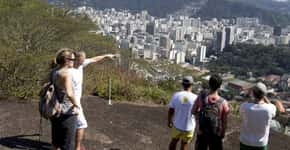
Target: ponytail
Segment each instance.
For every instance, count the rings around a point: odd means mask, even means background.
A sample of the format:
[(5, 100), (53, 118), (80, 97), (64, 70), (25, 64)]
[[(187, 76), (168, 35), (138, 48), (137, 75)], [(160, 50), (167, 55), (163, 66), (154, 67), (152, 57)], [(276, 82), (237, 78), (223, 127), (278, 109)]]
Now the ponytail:
[(50, 69), (53, 69), (57, 67), (58, 66), (56, 62), (56, 61), (55, 57), (50, 63), (49, 66), (50, 64)]

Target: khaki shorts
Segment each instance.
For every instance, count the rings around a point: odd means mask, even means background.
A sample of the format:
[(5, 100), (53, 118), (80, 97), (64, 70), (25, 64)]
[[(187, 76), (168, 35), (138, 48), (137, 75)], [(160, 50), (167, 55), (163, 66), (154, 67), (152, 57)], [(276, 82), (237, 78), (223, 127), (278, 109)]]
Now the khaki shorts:
[(192, 140), (194, 133), (193, 135), (194, 131), (195, 130), (189, 131), (183, 131), (178, 129), (174, 127), (172, 129), (172, 138), (175, 139), (180, 139), (183, 141), (181, 142), (188, 143)]

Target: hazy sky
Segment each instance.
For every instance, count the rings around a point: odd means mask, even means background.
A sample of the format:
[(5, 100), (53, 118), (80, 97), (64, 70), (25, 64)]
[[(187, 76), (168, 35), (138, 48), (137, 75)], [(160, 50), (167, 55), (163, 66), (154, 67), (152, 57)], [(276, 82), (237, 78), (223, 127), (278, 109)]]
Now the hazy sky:
[(290, 0), (272, 0), (274, 1), (281, 2), (286, 2)]

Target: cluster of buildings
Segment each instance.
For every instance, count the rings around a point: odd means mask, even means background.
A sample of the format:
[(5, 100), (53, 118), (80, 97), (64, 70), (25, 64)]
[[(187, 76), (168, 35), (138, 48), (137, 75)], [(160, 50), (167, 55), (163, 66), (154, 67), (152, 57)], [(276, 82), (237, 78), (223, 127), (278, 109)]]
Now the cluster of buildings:
[[(239, 43), (247, 43), (269, 45), (289, 45), (290, 33), (290, 26), (283, 28), (278, 26), (274, 27), (261, 24), (258, 18), (239, 17), (231, 19), (222, 19), (218, 20), (214, 18), (210, 20), (202, 20), (199, 18), (193, 18), (186, 16), (175, 16), (169, 15), (165, 18), (157, 18), (150, 15), (147, 11), (135, 12), (124, 10), (118, 11), (114, 9), (97, 10), (87, 7), (80, 7), (74, 10), (76, 13), (85, 14), (92, 20), (97, 23), (99, 28), (98, 32), (102, 34), (114, 37), (120, 48), (127, 49), (131, 49), (132, 55), (136, 58), (140, 58), (148, 60), (156, 60), (165, 59), (177, 64), (191, 64), (197, 66), (216, 58), (215, 54), (221, 54), (226, 46), (229, 45)], [(282, 81), (290, 79), (286, 74), (286, 76), (275, 77)], [(280, 85), (281, 88), (287, 85)], [(289, 82), (281, 82), (281, 84)]]
[(100, 29), (98, 32), (100, 32), (105, 35), (113, 36), (119, 44), (119, 48), (131, 49), (132, 55), (136, 58), (141, 58), (149, 60), (167, 59), (177, 64), (182, 64), (187, 63), (198, 66), (211, 60), (216, 58), (215, 55), (221, 53), (226, 46), (235, 43), (247, 43), (269, 45), (288, 45), (290, 37), (290, 26), (285, 28), (277, 27), (273, 27), (261, 24), (258, 18), (253, 18), (241, 17), (230, 19), (224, 19), (218, 20), (214, 18), (210, 20), (202, 20), (199, 18), (191, 18), (187, 16), (169, 16), (165, 18), (156, 18), (148, 14), (147, 11), (138, 12), (126, 11), (128, 10), (117, 11), (114, 9), (97, 10), (87, 7), (80, 7), (73, 11), (80, 13), (86, 13), (93, 21), (97, 23)]
[[(165, 18), (156, 18), (148, 14), (148, 11), (134, 12), (125, 10), (117, 11), (114, 9), (96, 10), (86, 7), (79, 7), (73, 12), (85, 14), (98, 25), (99, 30), (94, 32), (108, 36), (114, 37), (118, 44), (119, 48), (126, 49), (130, 49), (134, 58), (148, 60), (154, 63), (157, 60), (167, 60), (172, 63), (195, 66), (201, 66), (207, 62), (217, 58), (218, 54), (221, 54), (226, 46), (238, 43), (258, 44), (267, 45), (289, 45), (290, 35), (290, 26), (283, 28), (278, 26), (274, 27), (261, 24), (258, 18), (241, 17), (230, 19), (223, 19), (219, 20), (215, 18), (208, 20), (202, 20), (199, 18), (193, 18), (186, 16), (176, 16), (170, 15)], [(290, 101), (290, 93), (284, 91), (289, 91), (290, 87), (290, 75), (285, 75), (281, 76), (275, 75), (269, 75), (258, 78), (251, 78), (244, 80), (235, 79), (234, 75), (229, 74), (222, 75), (225, 82), (222, 88), (225, 96), (231, 94), (236, 97), (229, 97), (229, 99), (245, 99), (244, 92), (253, 87), (255, 82), (264, 81), (271, 90), (273, 94), (271, 98), (285, 100), (284, 102)], [(154, 74), (147, 71), (146, 73), (148, 77), (157, 79), (171, 76), (156, 65), (156, 68), (150, 68), (159, 74)], [(136, 63), (135, 70), (146, 71), (139, 68)], [(207, 75), (203, 79), (208, 80)]]
[[(98, 24), (99, 29), (97, 32), (114, 37), (118, 43), (120, 48), (127, 49), (131, 49), (132, 55), (136, 58), (140, 58), (148, 60), (156, 60), (165, 59), (177, 64), (191, 64), (196, 66), (200, 66), (204, 63), (216, 58), (215, 54), (221, 54), (226, 46), (237, 43), (247, 43), (269, 45), (289, 45), (290, 33), (290, 26), (284, 28), (278, 27), (273, 27), (261, 24), (258, 18), (239, 17), (231, 19), (224, 19), (218, 20), (214, 18), (210, 20), (202, 20), (199, 18), (193, 18), (186, 16), (169, 16), (165, 18), (156, 18), (148, 14), (148, 11), (136, 12), (128, 11), (126, 10), (118, 11), (114, 9), (96, 10), (86, 7), (79, 7), (74, 12), (87, 14), (92, 20)], [(282, 91), (287, 91), (286, 89), (290, 87), (290, 75), (279, 76), (275, 75), (271, 75), (266, 77), (257, 79), (251, 79), (251, 82), (255, 82), (255, 80), (262, 80), (268, 83), (268, 85), (276, 89), (282, 89)], [(233, 82), (229, 82), (229, 87), (234, 87), (231, 89), (240, 89), (244, 90), (252, 85), (243, 81), (235, 81)]]

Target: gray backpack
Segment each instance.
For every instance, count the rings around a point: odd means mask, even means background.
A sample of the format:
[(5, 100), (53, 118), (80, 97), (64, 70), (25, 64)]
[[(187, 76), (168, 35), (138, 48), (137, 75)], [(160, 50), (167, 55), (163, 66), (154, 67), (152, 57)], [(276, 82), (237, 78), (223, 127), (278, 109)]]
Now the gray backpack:
[(57, 96), (54, 85), (52, 81), (52, 79), (50, 82), (45, 84), (41, 89), (40, 93), (39, 94), (40, 98), (39, 105), (39, 111), (41, 116), (47, 119), (49, 119), (54, 116), (59, 116), (61, 112), (61, 106), (57, 97)]

